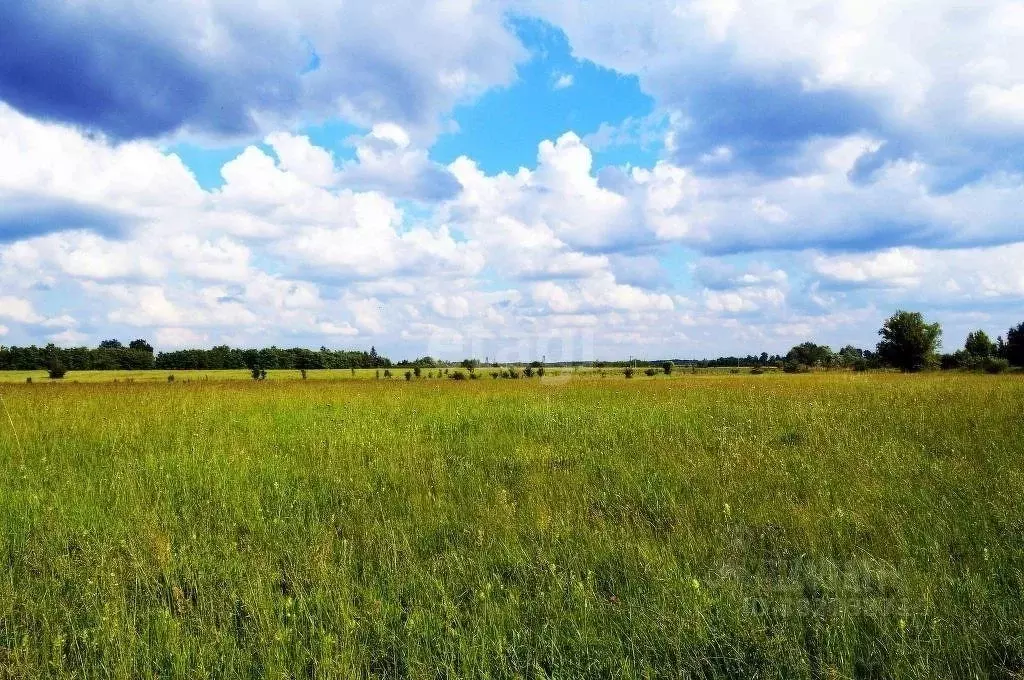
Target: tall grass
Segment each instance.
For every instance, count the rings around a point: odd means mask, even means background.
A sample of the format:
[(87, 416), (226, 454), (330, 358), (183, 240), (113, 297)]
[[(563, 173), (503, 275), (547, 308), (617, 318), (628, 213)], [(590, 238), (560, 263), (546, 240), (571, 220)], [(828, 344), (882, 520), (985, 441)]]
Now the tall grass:
[(0, 428), (0, 678), (399, 677), (712, 678), (1013, 678), (1024, 672), (1024, 385), (1018, 376), (686, 376), (664, 380), (482, 381), (219, 382), (0, 386), (21, 446), (4, 418)]

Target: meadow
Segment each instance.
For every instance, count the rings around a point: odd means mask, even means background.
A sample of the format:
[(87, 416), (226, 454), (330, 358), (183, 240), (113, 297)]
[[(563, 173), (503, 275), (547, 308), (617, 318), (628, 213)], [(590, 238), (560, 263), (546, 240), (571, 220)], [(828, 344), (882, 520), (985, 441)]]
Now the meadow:
[(1021, 678), (1024, 666), (1024, 376), (951, 374), (680, 375), (632, 380), (578, 376), (557, 380), (183, 380), (154, 382), (0, 383), (0, 678)]

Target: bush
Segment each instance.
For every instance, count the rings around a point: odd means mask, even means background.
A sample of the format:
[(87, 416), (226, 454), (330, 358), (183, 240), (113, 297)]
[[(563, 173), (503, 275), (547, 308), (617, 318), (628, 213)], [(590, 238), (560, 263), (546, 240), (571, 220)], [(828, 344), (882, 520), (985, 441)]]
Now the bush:
[(532, 378), (534, 374), (534, 370), (532, 366), (528, 366), (523, 369), (523, 374), (525, 378)]
[(852, 367), (855, 372), (862, 372), (866, 371), (869, 367), (868, 361), (864, 359), (858, 359), (853, 362)]
[(413, 375), (412, 371), (405, 371), (404, 376), (406, 381), (411, 381), (413, 376)]
[(299, 369), (301, 376), (302, 380), (306, 380), (307, 378), (307, 369), (303, 368)]
[(514, 368), (509, 368), (508, 375), (509, 379), (520, 379), (520, 373), (518, 369)]
[(1010, 366), (1009, 361), (1003, 358), (986, 357), (982, 363), (982, 367), (985, 372), (991, 374), (999, 374), (1008, 371)]
[(453, 380), (466, 380), (467, 378), (466, 374), (461, 371), (457, 370), (450, 374), (450, 378)]
[(634, 369), (631, 367), (625, 367), (623, 371), (624, 376), (628, 379), (632, 378), (634, 373)]
[(60, 360), (55, 359), (55, 360), (51, 362), (48, 368), (48, 377), (55, 380), (64, 378), (67, 372), (65, 367)]
[(671, 375), (673, 370), (674, 366), (673, 362), (667, 361), (662, 364), (661, 368), (665, 375)]
[(421, 367), (417, 365), (417, 366), (414, 367), (413, 372), (414, 376), (418, 378), (421, 377)]
[(760, 367), (755, 367), (750, 370), (750, 374), (753, 375), (761, 375), (765, 373), (764, 369)]
[(167, 382), (169, 383), (173, 383), (175, 380), (175, 376), (172, 374), (171, 374), (167, 376)]
[(545, 368), (542, 366), (537, 368), (537, 373), (538, 377), (544, 377), (545, 373)]
[(810, 372), (809, 366), (805, 364), (792, 361), (786, 361), (783, 365), (783, 371), (786, 373), (806, 373)]
[(658, 374), (659, 372), (658, 370), (652, 367), (648, 367), (644, 372), (646, 376), (652, 377)]
[(31, 376), (26, 378), (26, 383), (28, 384), (32, 384), (33, 380)]
[(390, 379), (392, 377), (392, 373), (389, 369), (385, 369), (384, 372), (384, 378)]

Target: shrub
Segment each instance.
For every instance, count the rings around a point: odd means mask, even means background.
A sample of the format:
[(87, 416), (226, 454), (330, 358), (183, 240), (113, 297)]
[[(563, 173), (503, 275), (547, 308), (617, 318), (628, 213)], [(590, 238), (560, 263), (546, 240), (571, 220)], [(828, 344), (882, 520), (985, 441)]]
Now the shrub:
[(673, 362), (667, 361), (662, 364), (661, 368), (665, 375), (671, 375), (673, 370), (674, 366)]
[(509, 368), (508, 375), (509, 379), (520, 379), (520, 373), (518, 369), (514, 368)]
[(385, 369), (384, 372), (384, 378), (390, 379), (392, 376), (391, 372), (389, 369)]
[(750, 374), (753, 375), (761, 375), (765, 373), (764, 369), (760, 367), (755, 367), (751, 369)]
[(783, 371), (786, 373), (806, 373), (810, 372), (809, 366), (805, 364), (792, 361), (786, 361), (783, 365)]
[(537, 373), (538, 377), (544, 377), (545, 373), (545, 368), (542, 366), (537, 368)]
[(528, 366), (523, 369), (523, 374), (525, 378), (532, 378), (534, 374), (534, 370), (532, 366)]
[(418, 378), (421, 377), (421, 367), (417, 365), (417, 366), (414, 367), (413, 372), (414, 376)]
[(466, 374), (459, 370), (456, 370), (450, 374), (450, 379), (455, 380), (467, 380)]
[(28, 384), (32, 384), (33, 380), (31, 376), (30, 376), (26, 378), (26, 383)]
[(986, 357), (982, 363), (982, 367), (985, 372), (991, 374), (996, 374), (1003, 373), (1009, 370), (1010, 365), (1008, 360), (1002, 358)]
[(307, 378), (307, 369), (303, 368), (298, 370), (300, 370), (301, 378), (304, 380), (308, 379)]
[(50, 364), (48, 368), (48, 377), (55, 380), (64, 378), (67, 372), (65, 367), (59, 359), (54, 359)]
[(649, 367), (644, 371), (645, 375), (652, 377), (658, 374), (659, 372), (658, 370), (652, 367)]
[(171, 374), (167, 376), (167, 382), (169, 383), (173, 383), (175, 380), (175, 376), (172, 374)]
[(863, 372), (867, 370), (869, 366), (868, 361), (864, 359), (858, 359), (853, 362), (852, 367), (855, 372)]
[(405, 371), (404, 376), (406, 381), (411, 381), (413, 376), (413, 375), (412, 371)]
[(628, 379), (632, 378), (634, 373), (634, 369), (631, 367), (625, 367), (623, 371), (624, 376)]
[(493, 379), (497, 379), (501, 376), (500, 372), (496, 371), (492, 371), (490, 374), (492, 378)]
[(943, 370), (951, 370), (960, 368), (961, 360), (961, 352), (954, 353), (946, 353), (941, 355), (940, 360), (940, 368)]

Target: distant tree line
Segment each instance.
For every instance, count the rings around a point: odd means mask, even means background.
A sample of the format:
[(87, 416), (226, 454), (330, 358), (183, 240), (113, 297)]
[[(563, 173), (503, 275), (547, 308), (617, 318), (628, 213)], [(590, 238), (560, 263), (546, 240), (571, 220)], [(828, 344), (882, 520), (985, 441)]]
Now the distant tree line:
[[(756, 355), (720, 357), (713, 359), (665, 359), (592, 362), (596, 368), (624, 368), (631, 374), (637, 368), (645, 368), (645, 374), (671, 373), (674, 366), (694, 368), (776, 368), (788, 372), (803, 372), (815, 369), (854, 369), (894, 368), (909, 372), (933, 368), (975, 370), (997, 373), (1016, 367), (1024, 368), (1024, 321), (992, 341), (984, 330), (973, 331), (967, 337), (963, 348), (947, 354), (939, 354), (941, 328), (938, 323), (928, 323), (918, 312), (898, 311), (884, 323), (879, 332), (881, 338), (874, 350), (847, 345), (835, 352), (827, 345), (805, 342), (795, 346), (785, 355)], [(249, 369), (255, 378), (266, 377), (266, 370), (285, 369), (304, 371), (315, 369), (408, 368), (407, 379), (420, 376), (421, 369), (443, 369), (448, 376), (447, 367), (461, 366), (474, 378), (478, 367), (494, 364), (473, 358), (449, 362), (427, 356), (393, 363), (371, 347), (370, 351), (291, 348), (240, 349), (223, 345), (205, 349), (191, 349), (154, 353), (153, 347), (144, 339), (136, 339), (125, 345), (115, 339), (102, 341), (96, 348), (61, 348), (51, 343), (43, 347), (0, 347), (0, 370), (48, 370), (52, 377), (62, 377), (66, 371), (91, 370), (186, 370)], [(525, 376), (543, 375), (543, 367), (586, 366), (588, 362), (534, 362), (505, 364), (509, 368), (523, 368)]]
[(33, 345), (24, 347), (0, 345), (0, 370), (30, 370), (49, 369), (57, 364), (68, 370), (145, 370), (155, 368), (154, 348), (145, 340), (139, 339), (132, 341), (126, 346), (117, 340), (104, 340), (95, 348), (82, 347), (62, 348), (51, 343), (43, 347)]
[(926, 322), (920, 313), (900, 310), (887, 320), (879, 331), (881, 338), (874, 350), (847, 345), (836, 351), (829, 346), (807, 341), (792, 347), (786, 355), (769, 355), (725, 356), (712, 359), (695, 359), (600, 361), (593, 363), (597, 368), (623, 368), (630, 377), (634, 370), (643, 368), (648, 375), (657, 374), (657, 367), (669, 364), (690, 368), (774, 368), (792, 373), (809, 371), (813, 369), (846, 369), (859, 370), (893, 368), (908, 372), (930, 369), (961, 369), (999, 373), (1014, 367), (1024, 368), (1024, 322), (1008, 330), (1005, 336), (1000, 336), (994, 341), (982, 330), (973, 331), (967, 337), (964, 347), (951, 353), (939, 354), (941, 328), (939, 324)]
[(857, 371), (875, 368), (894, 368), (907, 372), (940, 368), (946, 370), (956, 369), (981, 370), (991, 373), (1000, 373), (1012, 367), (1024, 367), (1024, 321), (1008, 330), (1005, 337), (1000, 336), (993, 342), (984, 330), (977, 330), (968, 334), (963, 348), (950, 353), (940, 354), (939, 350), (942, 331), (939, 323), (927, 323), (920, 313), (900, 310), (888, 319), (879, 331), (881, 338), (874, 351), (847, 346), (835, 353), (829, 346), (806, 342), (796, 346), (776, 365), (788, 372), (801, 372), (815, 368), (852, 368)]
[(104, 340), (95, 348), (82, 347), (62, 348), (51, 343), (45, 346), (10, 347), (0, 346), (0, 370), (50, 370), (56, 367), (69, 371), (92, 370), (118, 370), (259, 369), (263, 370), (282, 369), (338, 369), (390, 367), (392, 363), (387, 357), (379, 356), (374, 347), (369, 351), (292, 348), (239, 349), (223, 345), (205, 349), (191, 349), (155, 353), (153, 348), (146, 340), (136, 339), (126, 346), (117, 340)]
[(299, 348), (279, 348), (275, 346), (259, 349), (240, 349), (222, 345), (206, 349), (190, 349), (159, 353), (155, 358), (155, 367), (161, 369), (175, 369), (179, 370), (196, 369), (210, 370), (225, 369), (257, 369), (264, 370), (284, 369), (303, 370), (326, 369), (381, 368), (393, 366), (391, 360), (378, 354), (372, 346), (370, 351), (352, 350), (333, 350), (322, 347), (318, 350)]

